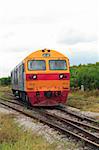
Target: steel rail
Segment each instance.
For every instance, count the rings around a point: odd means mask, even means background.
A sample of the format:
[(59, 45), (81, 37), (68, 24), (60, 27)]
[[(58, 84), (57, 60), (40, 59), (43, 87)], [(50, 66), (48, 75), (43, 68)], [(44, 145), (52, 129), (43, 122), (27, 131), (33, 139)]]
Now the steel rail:
[[(81, 126), (83, 127), (87, 127), (97, 131), (98, 132), (99, 132), (99, 128), (98, 127), (87, 124), (84, 123), (79, 121), (67, 118), (61, 117), (62, 118), (66, 120)], [(0, 98), (0, 99), (5, 100), (11, 103), (19, 105), (24, 106), (24, 105), (31, 109), (33, 109), (33, 107), (29, 106), (24, 102), (23, 101), (19, 102), (11, 101), (13, 100), (9, 101), (8, 99), (4, 98)], [(17, 100), (17, 99), (16, 98), (16, 100)]]
[(88, 137), (91, 138), (92, 141), (97, 141), (98, 145), (99, 143), (99, 137), (82, 128), (78, 126), (73, 123), (72, 123), (69, 121), (61, 117), (54, 114), (50, 114), (49, 112), (45, 112), (46, 114), (52, 117), (54, 117), (54, 119), (57, 119), (62, 122), (74, 128), (73, 129), (75, 128), (76, 129), (79, 131), (80, 131), (86, 135), (87, 135), (87, 139)]
[[(15, 100), (8, 100), (7, 98), (3, 97), (1, 98), (0, 99), (1, 100), (6, 101), (14, 104), (21, 105), (19, 106), (24, 106), (23, 103), (17, 101), (16, 103)], [(24, 102), (24, 104), (25, 104), (25, 103)]]
[(66, 113), (78, 118), (79, 119), (83, 120), (81, 121), (85, 120), (89, 122), (93, 123), (97, 125), (99, 125), (99, 120), (96, 120), (92, 118), (88, 117), (84, 115), (80, 115), (75, 112), (69, 110), (65, 107), (56, 107), (57, 110), (60, 110)]
[[(84, 115), (80, 115), (74, 112), (67, 109), (65, 105), (59, 105), (61, 106), (56, 106), (57, 109), (62, 111), (73, 116), (79, 118), (77, 119), (81, 119), (81, 121), (85, 120), (95, 124), (98, 125), (99, 125), (99, 120), (96, 120), (92, 118), (88, 117)], [(13, 97), (12, 93), (9, 93), (7, 94)], [(16, 97), (16, 99), (17, 99), (17, 98)], [(24, 102), (24, 104), (25, 104), (25, 103)]]
[(99, 132), (99, 128), (95, 126), (90, 125), (82, 122), (71, 119), (66, 118), (62, 118), (76, 124), (83, 127), (92, 129), (98, 132)]
[[(76, 124), (83, 127), (87, 128), (87, 127), (97, 131), (98, 132), (99, 132), (99, 128), (91, 125), (86, 124), (82, 122), (71, 119), (67, 118), (61, 117), (63, 119)], [(26, 103), (23, 103), (20, 102), (18, 103), (14, 101), (9, 101), (8, 99), (2, 98), (0, 99), (5, 100), (11, 103), (19, 105), (24, 106), (24, 105), (25, 104), (25, 106), (27, 106)], [(33, 107), (28, 106), (28, 108), (33, 109)]]

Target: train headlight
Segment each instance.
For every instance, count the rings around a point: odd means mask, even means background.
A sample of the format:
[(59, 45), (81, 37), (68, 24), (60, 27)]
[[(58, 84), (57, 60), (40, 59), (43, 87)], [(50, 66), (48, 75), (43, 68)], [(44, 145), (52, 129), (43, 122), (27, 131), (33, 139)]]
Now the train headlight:
[(33, 79), (37, 79), (37, 75), (33, 75), (32, 77)]
[(62, 74), (60, 74), (59, 77), (61, 79), (63, 79), (64, 75)]
[(37, 79), (37, 75), (30, 75), (29, 78), (30, 80), (34, 80)]

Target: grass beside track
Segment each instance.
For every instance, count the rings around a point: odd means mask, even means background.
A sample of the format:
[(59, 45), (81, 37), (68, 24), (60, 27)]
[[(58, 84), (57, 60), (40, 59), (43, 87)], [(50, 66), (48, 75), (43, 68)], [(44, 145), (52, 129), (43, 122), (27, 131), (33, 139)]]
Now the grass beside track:
[(0, 97), (5, 96), (6, 91), (7, 92), (11, 92), (11, 90), (10, 86), (0, 86)]
[(93, 91), (87, 91), (81, 92), (83, 91), (77, 91), (69, 93), (69, 95), (67, 105), (73, 107), (77, 108), (83, 111), (88, 111), (95, 112), (99, 113), (99, 90), (95, 90)]
[(13, 120), (13, 115), (0, 115), (0, 150), (33, 150), (31, 149), (40, 150), (47, 150), (45, 149), (52, 150), (50, 149), (54, 150), (55, 146), (56, 146), (55, 143), (51, 144), (50, 144), (44, 140), (41, 136), (38, 136), (34, 134), (31, 134), (30, 131), (24, 131), (20, 128), (18, 126)]
[(58, 150), (60, 149), (65, 150), (69, 150), (67, 149), (73, 150), (77, 149), (77, 145), (75, 143), (67, 141), (68, 142), (64, 141), (66, 142), (57, 141), (50, 143), (43, 138), (42, 136), (38, 135), (32, 131), (30, 130), (28, 131), (21, 127), (19, 127), (18, 123), (15, 122), (14, 117), (16, 117), (12, 114), (7, 115), (9, 114), (3, 115), (5, 114), (0, 114), (0, 150)]

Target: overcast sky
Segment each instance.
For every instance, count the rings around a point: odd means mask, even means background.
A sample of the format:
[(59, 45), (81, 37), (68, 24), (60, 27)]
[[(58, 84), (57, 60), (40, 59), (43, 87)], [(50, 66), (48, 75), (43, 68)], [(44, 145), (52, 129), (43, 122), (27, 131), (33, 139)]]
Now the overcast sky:
[(54, 49), (68, 56), (70, 60), (71, 65), (74, 65), (92, 63), (99, 61), (99, 44), (98, 46), (99, 38), (98, 34), (99, 32), (99, 23), (98, 16), (99, 18), (98, 11), (99, 7), (98, 2), (99, 0), (7, 0), (0, 0), (0, 77), (6, 76), (10, 75), (10, 71), (23, 59), (29, 54), (34, 51), (40, 49), (48, 48), (50, 49)]

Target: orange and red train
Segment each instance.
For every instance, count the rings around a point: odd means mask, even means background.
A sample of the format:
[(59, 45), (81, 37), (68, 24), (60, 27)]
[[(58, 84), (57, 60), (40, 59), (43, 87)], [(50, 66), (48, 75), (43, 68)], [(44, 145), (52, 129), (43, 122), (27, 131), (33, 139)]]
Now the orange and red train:
[(39, 50), (35, 52), (34, 52), (28, 56), (18, 65), (12, 70), (11, 74), (12, 88), (13, 94), (18, 95), (23, 101), (27, 101), (28, 102), (33, 106), (55, 106), (61, 104), (65, 104), (67, 99), (68, 93), (70, 89), (70, 77), (69, 64), (69, 60), (67, 57), (60, 53), (54, 50), (46, 49), (42, 49), (44, 50)]

